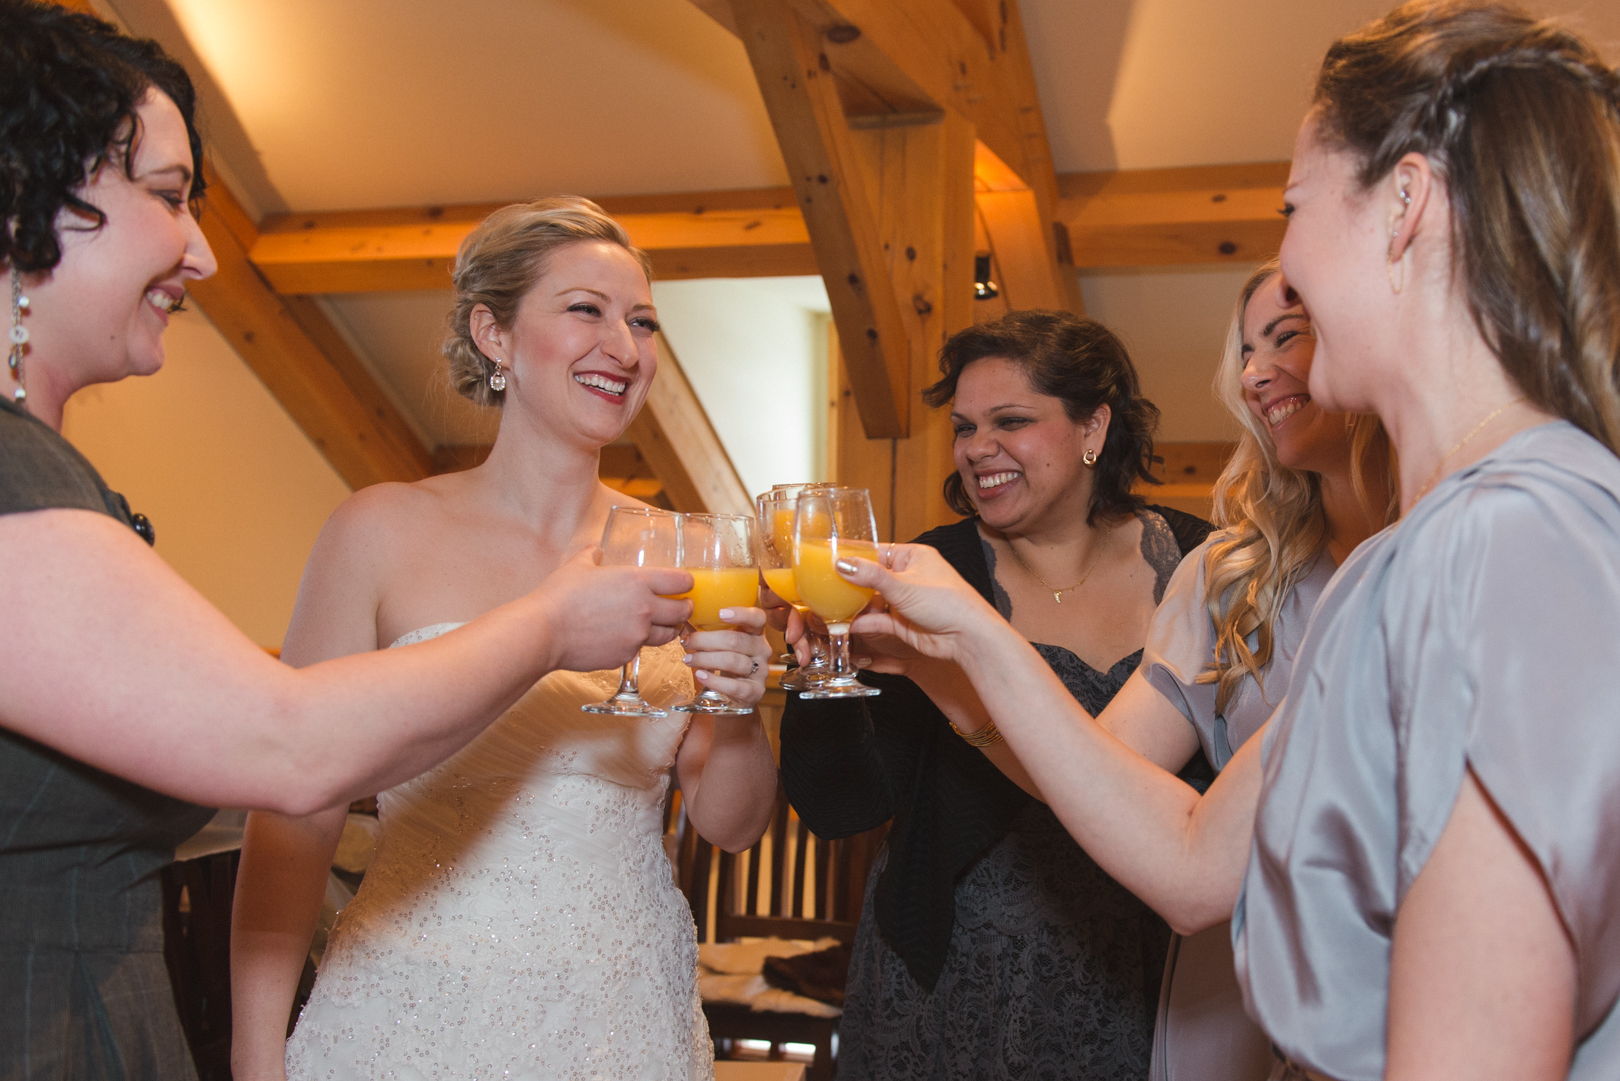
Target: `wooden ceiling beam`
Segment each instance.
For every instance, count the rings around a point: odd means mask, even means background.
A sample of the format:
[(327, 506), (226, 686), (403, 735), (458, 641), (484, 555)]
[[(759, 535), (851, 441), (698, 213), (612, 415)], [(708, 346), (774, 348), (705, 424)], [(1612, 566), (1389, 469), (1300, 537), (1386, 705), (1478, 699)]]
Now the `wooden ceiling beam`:
[(1277, 253), (1286, 225), (1279, 213), (1289, 170), (1288, 161), (1248, 164), (1069, 174), (1058, 177), (1060, 195), (1055, 215), (1067, 228), (1075, 263), (1082, 267), (1139, 266), (1259, 262)]
[[(1067, 263), (1082, 268), (1253, 262), (1271, 255), (1280, 243), (1284, 223), (1277, 213), (1288, 170), (1288, 162), (1056, 175), (1054, 219), (1065, 228), (1070, 245)], [(479, 220), (504, 203), (274, 215), (256, 231), (246, 216), (222, 203), (218, 208), (265, 278), (284, 294), (445, 288), (457, 245)], [(624, 223), (638, 245), (650, 251), (659, 279), (817, 274), (816, 257), (792, 188), (767, 189), (613, 197), (597, 200)], [(980, 139), (974, 169), (980, 212), (990, 229), (1000, 271), (1016, 307), (1062, 306), (1047, 269), (1049, 256), (1064, 264), (1064, 252), (1047, 253), (1038, 193)]]
[[(504, 204), (472, 204), (459, 206), (276, 215), (264, 221), (252, 250), (253, 262), (276, 289), (284, 294), (447, 289), (457, 247), (483, 217)], [(759, 190), (609, 198), (596, 200), (625, 227), (635, 245), (649, 253), (659, 279), (804, 275), (818, 272), (806, 227), (791, 187)]]
[(252, 222), (218, 176), (211, 176), (200, 223), (218, 261), (219, 270), (213, 277), (191, 284), (190, 291), (211, 321), (352, 489), (387, 480), (408, 481), (428, 476), (432, 469), (431, 455), (312, 300), (280, 297), (253, 267), (247, 255), (256, 237)]
[(872, 173), (845, 119), (837, 85), (826, 67), (816, 28), (804, 20), (789, 0), (733, 0), (732, 9), (784, 158), (823, 281), (862, 424), (868, 438), (897, 438), (909, 434), (909, 334), (894, 289), (874, 199)]

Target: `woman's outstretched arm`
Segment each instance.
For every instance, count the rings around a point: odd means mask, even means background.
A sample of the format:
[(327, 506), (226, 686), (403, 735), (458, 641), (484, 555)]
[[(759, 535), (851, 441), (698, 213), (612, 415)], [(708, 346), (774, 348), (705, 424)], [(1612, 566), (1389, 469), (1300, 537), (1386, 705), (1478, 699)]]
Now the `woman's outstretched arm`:
[(1203, 797), (1169, 772), (1130, 748), (1084, 713), (1044, 660), (930, 549), (896, 545), (888, 551), (893, 570), (858, 560), (850, 579), (881, 591), (891, 610), (859, 617), (854, 630), (865, 635), (892, 635), (915, 651), (958, 664), (1033, 782), (1072, 835), (1105, 870), (1159, 912), (1178, 932), (1191, 933), (1230, 918), (1247, 860), (1260, 785), (1260, 739), (1250, 738)]
[(268, 808), (302, 815), (399, 783), (445, 758), (501, 713), (541, 675), (555, 668), (594, 670), (621, 664), (641, 645), (668, 642), (690, 610), (689, 603), (658, 597), (690, 588), (686, 572), (594, 566), (594, 552), (570, 559), (528, 596), (494, 610), (466, 627), (415, 646), (328, 661), (297, 671), (275, 662), (230, 624), (126, 527), (107, 516), (80, 510), (48, 510), (0, 516), (0, 546), (11, 569), (0, 582), (0, 724), (76, 758), (167, 794), (209, 805)]

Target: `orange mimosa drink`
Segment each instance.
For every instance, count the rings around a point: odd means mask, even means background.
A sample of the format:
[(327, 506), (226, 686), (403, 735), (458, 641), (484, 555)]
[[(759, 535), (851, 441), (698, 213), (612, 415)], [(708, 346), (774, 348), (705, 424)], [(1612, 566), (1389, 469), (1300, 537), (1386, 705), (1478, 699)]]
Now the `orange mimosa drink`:
[(796, 607), (803, 607), (795, 586), (793, 569), (789, 566), (765, 569), (763, 573), (766, 584), (777, 597)]
[(790, 555), (792, 551), (794, 508), (790, 506), (780, 507), (773, 512), (771, 525), (772, 531), (772, 543), (775, 551), (785, 556)]
[(795, 584), (802, 603), (826, 622), (834, 633), (844, 633), (833, 625), (846, 626), (867, 604), (874, 591), (850, 583), (839, 574), (834, 565), (835, 558), (855, 557), (875, 560), (879, 557), (876, 545), (871, 542), (839, 539), (836, 552), (830, 541), (800, 538), (793, 570)]
[(752, 567), (739, 568), (687, 568), (694, 578), (693, 589), (679, 597), (692, 600), (694, 609), (688, 621), (699, 630), (714, 630), (727, 629), (733, 626), (719, 618), (718, 613), (723, 608), (754, 607), (758, 601), (758, 571)]

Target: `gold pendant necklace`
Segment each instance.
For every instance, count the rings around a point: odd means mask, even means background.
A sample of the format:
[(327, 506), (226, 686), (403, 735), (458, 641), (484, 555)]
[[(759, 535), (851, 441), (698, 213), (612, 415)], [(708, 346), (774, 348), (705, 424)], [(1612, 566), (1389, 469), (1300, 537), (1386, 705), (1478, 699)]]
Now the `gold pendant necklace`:
[(1057, 588), (1052, 586), (1028, 565), (1009, 538), (1007, 545), (1014, 557), (1023, 569), (1046, 589), (1051, 592), (1056, 603), (1062, 604), (1061, 593), (1077, 590), (1085, 584), (1094, 570), (1103, 550), (1103, 543), (1099, 541), (1097, 549), (1092, 558), (1080, 581), (1068, 587)]

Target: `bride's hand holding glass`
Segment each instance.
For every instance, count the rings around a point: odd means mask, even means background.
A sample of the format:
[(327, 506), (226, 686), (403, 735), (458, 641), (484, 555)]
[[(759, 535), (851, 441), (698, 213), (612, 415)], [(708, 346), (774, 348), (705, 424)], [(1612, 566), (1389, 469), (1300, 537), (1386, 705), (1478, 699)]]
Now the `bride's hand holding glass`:
[(771, 648), (763, 633), (767, 623), (767, 612), (760, 607), (737, 607), (720, 609), (717, 616), (729, 625), (729, 629), (692, 631), (683, 639), (687, 652), (684, 659), (702, 689), (717, 691), (742, 710), (752, 710), (765, 694)]

